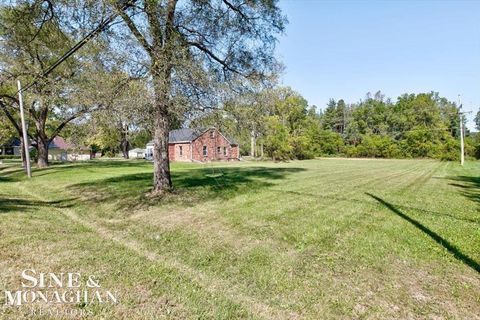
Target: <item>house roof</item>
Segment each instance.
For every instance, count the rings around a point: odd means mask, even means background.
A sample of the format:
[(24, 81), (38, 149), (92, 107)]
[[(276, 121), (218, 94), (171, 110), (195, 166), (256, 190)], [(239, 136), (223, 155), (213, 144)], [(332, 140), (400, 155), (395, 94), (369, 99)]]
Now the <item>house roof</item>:
[(62, 137), (58, 136), (56, 136), (50, 143), (48, 147), (50, 149), (54, 149), (56, 148), (64, 150), (72, 149), (73, 147), (73, 146), (67, 143)]
[[(200, 136), (206, 131), (212, 128), (198, 128), (192, 129), (186, 128), (184, 129), (179, 129), (173, 130), (169, 132), (169, 143), (191, 142)], [(237, 142), (233, 139), (224, 135), (226, 139), (231, 143), (229, 144), (237, 144)], [(146, 144), (149, 145), (153, 145), (153, 140)]]
[(21, 144), (21, 142), (19, 138), (13, 137), (15, 138), (10, 139), (8, 143), (6, 144), (5, 145), (5, 146), (10, 147), (15, 147), (15, 146), (19, 147)]
[(185, 129), (181, 129), (173, 130), (169, 132), (169, 143), (183, 142), (188, 141), (188, 142), (192, 141), (197, 138), (203, 133), (207, 130), (205, 128), (187, 129), (189, 128)]
[[(76, 147), (75, 146), (66, 142), (62, 137), (58, 136), (57, 136), (49, 143), (48, 148), (51, 149), (55, 149), (68, 150), (73, 149)], [(15, 146), (19, 146), (22, 144), (21, 143), (20, 139), (15, 137), (10, 140), (5, 146), (11, 147)], [(35, 147), (36, 143), (35, 141), (31, 141), (31, 147)], [(87, 150), (90, 148), (86, 147), (82, 147), (79, 149), (83, 149)]]

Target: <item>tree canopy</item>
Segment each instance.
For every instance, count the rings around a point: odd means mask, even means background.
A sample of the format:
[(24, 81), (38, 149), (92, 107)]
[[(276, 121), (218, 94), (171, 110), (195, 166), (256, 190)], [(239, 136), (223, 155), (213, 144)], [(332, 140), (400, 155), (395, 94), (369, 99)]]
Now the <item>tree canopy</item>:
[[(258, 142), (264, 149), (267, 155), (274, 159), (303, 159), (318, 156), (334, 156), (393, 158), (434, 158), (446, 160), (456, 160), (459, 156), (459, 110), (455, 103), (451, 102), (435, 93), (405, 94), (393, 102), (378, 91), (375, 95), (368, 94), (364, 100), (356, 103), (348, 104), (343, 100), (330, 100), (324, 111), (318, 112), (314, 106), (309, 106), (306, 100), (290, 88), (278, 88), (263, 93), (264, 99), (262, 106), (255, 105), (245, 106), (243, 100), (229, 103), (222, 109), (201, 118), (200, 123), (211, 125), (228, 124), (223, 127), (229, 134), (240, 137), (239, 141), (248, 149), (250, 134), (251, 120), (240, 115), (237, 111), (255, 108), (255, 112), (247, 113), (255, 119), (259, 138)], [(470, 146), (469, 155), (474, 156), (475, 146)], [(467, 143), (475, 143), (470, 138)]]

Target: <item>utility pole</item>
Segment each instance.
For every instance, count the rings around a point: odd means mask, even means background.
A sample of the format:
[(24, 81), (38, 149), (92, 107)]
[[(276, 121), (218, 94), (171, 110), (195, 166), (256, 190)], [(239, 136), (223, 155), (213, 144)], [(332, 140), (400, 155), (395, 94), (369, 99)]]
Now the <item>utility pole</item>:
[(464, 136), (463, 119), (463, 113), (461, 112), (459, 113), (460, 121), (460, 138), (461, 152), (460, 156), (461, 162), (461, 166), (465, 165), (464, 164)]
[(460, 158), (461, 166), (465, 165), (464, 164), (464, 138), (463, 119), (463, 112), (461, 112), (462, 109), (461, 96), (459, 93), (458, 98), (459, 113), (460, 127), (460, 143), (461, 149)]
[(27, 131), (25, 120), (23, 104), (22, 91), (20, 80), (17, 81), (18, 86), (19, 100), (20, 112), (22, 128), (23, 138), (23, 144), (25, 152), (25, 158), (27, 173), (28, 177), (31, 178), (32, 177), (31, 172), (30, 158), (29, 149), (29, 145)]

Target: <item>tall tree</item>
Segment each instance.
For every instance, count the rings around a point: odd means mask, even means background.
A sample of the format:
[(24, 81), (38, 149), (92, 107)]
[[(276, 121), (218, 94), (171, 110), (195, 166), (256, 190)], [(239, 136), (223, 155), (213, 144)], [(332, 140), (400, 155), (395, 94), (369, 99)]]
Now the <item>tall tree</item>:
[(476, 115), (474, 119), (476, 129), (479, 131), (480, 131), (480, 110), (479, 110)]
[[(182, 95), (189, 100), (200, 100), (211, 91), (213, 84), (225, 82), (233, 85), (238, 76), (261, 81), (276, 65), (273, 53), (276, 40), (275, 36), (283, 31), (285, 19), (281, 14), (276, 0), (258, 0), (254, 1), (232, 0), (208, 0), (204, 1), (194, 0), (183, 1), (171, 0), (140, 0), (125, 13), (118, 4), (116, 9), (122, 17), (131, 34), (143, 50), (145, 57), (141, 64), (146, 65), (151, 76), (154, 95), (154, 182), (154, 192), (161, 193), (171, 188), (170, 170), (168, 156), (168, 134), (172, 118), (172, 103), (175, 96)], [(118, 31), (123, 32), (119, 26)]]
[(72, 26), (76, 26), (76, 33), (79, 37), (83, 32), (82, 25), (75, 23), (66, 23), (71, 19), (64, 19), (65, 7), (62, 1), (57, 2), (37, 0), (15, 2), (0, 5), (0, 36), (2, 40), (0, 47), (0, 65), (2, 69), (0, 97), (0, 107), (18, 133), (22, 137), (21, 127), (15, 119), (19, 108), (16, 93), (15, 79), (21, 79), (24, 84), (34, 83), (24, 95), (26, 113), (32, 123), (29, 133), (38, 152), (37, 166), (41, 168), (48, 166), (48, 145), (71, 121), (87, 113), (92, 106), (72, 97), (83, 97), (85, 94), (75, 94), (88, 65), (84, 64), (81, 68), (79, 63), (84, 57), (69, 58), (47, 75), (49, 68), (75, 41)]
[(96, 85), (95, 92), (91, 98), (96, 102), (102, 104), (102, 108), (93, 114), (90, 120), (92, 127), (91, 135), (92, 139), (110, 143), (99, 143), (99, 145), (107, 146), (111, 149), (119, 149), (122, 153), (124, 158), (128, 159), (128, 152), (131, 145), (130, 140), (130, 136), (141, 129), (151, 129), (149, 107), (151, 100), (145, 79), (141, 78), (133, 78), (122, 72), (112, 72), (97, 72), (89, 81)]
[(0, 146), (1, 146), (9, 142), (11, 138), (15, 137), (15, 131), (13, 127), (10, 122), (3, 113), (0, 113)]

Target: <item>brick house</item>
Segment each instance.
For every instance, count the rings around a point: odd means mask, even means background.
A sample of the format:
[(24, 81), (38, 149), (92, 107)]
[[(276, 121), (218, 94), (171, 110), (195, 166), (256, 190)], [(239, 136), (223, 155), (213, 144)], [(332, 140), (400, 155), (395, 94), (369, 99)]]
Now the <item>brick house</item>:
[[(232, 160), (239, 160), (239, 145), (232, 139), (223, 134), (214, 127), (209, 128), (189, 129), (180, 129), (169, 131), (169, 161), (194, 161), (203, 162), (219, 160), (231, 161)], [(146, 159), (153, 159), (153, 140), (146, 145)]]

